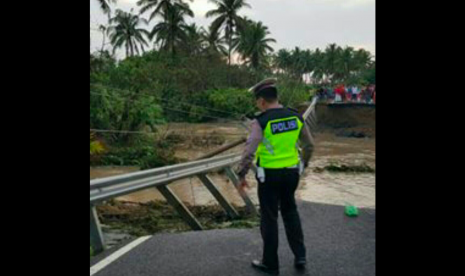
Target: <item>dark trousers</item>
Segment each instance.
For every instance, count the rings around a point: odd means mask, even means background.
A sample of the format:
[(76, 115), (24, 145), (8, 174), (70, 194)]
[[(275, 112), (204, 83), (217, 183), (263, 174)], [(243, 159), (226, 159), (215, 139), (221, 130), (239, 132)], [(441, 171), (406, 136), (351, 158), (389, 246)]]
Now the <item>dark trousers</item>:
[(302, 228), (300, 219), (295, 200), (295, 192), (297, 188), (299, 180), (299, 176), (298, 169), (265, 169), (265, 182), (261, 184), (258, 178), (258, 195), (260, 204), (261, 218), (261, 233), (264, 245), (263, 259), (262, 260), (263, 264), (273, 269), (279, 268), (278, 251), (278, 207), (280, 209), (284, 224), (287, 238), (290, 247), (296, 259), (305, 259), (306, 253)]

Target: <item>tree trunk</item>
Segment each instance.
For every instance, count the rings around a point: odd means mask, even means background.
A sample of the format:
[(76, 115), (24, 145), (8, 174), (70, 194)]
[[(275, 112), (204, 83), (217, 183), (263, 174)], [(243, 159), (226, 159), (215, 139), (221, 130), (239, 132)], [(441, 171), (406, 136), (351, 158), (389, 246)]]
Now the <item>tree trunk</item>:
[(230, 67), (231, 63), (231, 40), (229, 37), (228, 41), (229, 39), (228, 45), (229, 43), (228, 56), (228, 64)]
[(103, 53), (105, 42), (105, 36), (106, 38), (105, 33), (106, 32), (102, 31), (103, 38), (102, 43), (101, 53)]
[(174, 58), (175, 54), (174, 40), (171, 42), (171, 49), (172, 55)]
[(231, 33), (229, 30), (228, 35), (228, 64), (230, 67), (231, 63)]
[(227, 26), (228, 40), (228, 85), (231, 86), (231, 44), (232, 30), (228, 27)]

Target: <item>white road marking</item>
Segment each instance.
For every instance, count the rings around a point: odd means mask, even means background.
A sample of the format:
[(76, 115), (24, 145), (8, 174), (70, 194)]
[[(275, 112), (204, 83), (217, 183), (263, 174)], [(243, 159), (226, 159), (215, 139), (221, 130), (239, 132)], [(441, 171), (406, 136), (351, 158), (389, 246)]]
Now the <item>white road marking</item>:
[(152, 236), (145, 236), (137, 239), (126, 245), (115, 252), (90, 268), (90, 276), (94, 275), (96, 273), (123, 255), (131, 250), (151, 237)]

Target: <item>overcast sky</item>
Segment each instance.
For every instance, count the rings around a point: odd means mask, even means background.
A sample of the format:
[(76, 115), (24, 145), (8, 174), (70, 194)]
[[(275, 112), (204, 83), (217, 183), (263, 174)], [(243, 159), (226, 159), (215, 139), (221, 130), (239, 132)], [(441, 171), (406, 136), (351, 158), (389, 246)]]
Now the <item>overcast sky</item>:
[[(278, 42), (270, 45), (277, 51), (282, 48), (292, 49), (297, 46), (303, 49), (324, 49), (329, 43), (335, 43), (341, 46), (349, 45), (355, 48), (363, 48), (375, 55), (375, 0), (246, 0), (252, 8), (245, 8), (238, 13), (241, 15), (246, 16), (255, 21), (262, 21), (264, 25), (268, 26), (272, 37)], [(103, 14), (96, 0), (90, 0), (91, 52), (102, 47), (102, 33), (95, 30), (99, 24), (107, 24), (107, 16)], [(215, 7), (209, 0), (195, 0), (189, 4), (195, 15), (194, 19), (188, 18), (187, 23), (194, 22), (198, 25), (207, 27), (213, 20), (205, 18), (205, 13)], [(120, 9), (128, 11), (133, 7), (135, 12), (140, 11), (136, 4), (137, 0), (117, 0), (117, 4), (112, 4), (112, 10)], [(159, 19), (153, 19), (148, 28), (151, 29)], [(116, 52), (119, 58), (124, 57), (124, 50)], [(142, 16), (148, 19), (149, 13)]]

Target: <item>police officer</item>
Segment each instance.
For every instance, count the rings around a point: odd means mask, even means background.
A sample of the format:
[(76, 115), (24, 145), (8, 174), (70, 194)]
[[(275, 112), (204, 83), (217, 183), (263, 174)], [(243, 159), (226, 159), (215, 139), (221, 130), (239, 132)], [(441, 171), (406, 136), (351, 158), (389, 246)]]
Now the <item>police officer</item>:
[[(303, 233), (300, 219), (295, 200), (295, 192), (298, 186), (299, 176), (307, 166), (313, 152), (313, 139), (300, 114), (295, 110), (283, 107), (279, 102), (275, 79), (266, 79), (249, 89), (255, 95), (257, 107), (263, 112), (252, 121), (252, 129), (245, 148), (239, 167), (238, 175), (240, 179), (242, 187), (248, 186), (245, 178), (255, 158), (257, 167), (258, 196), (260, 205), (261, 219), (261, 234), (263, 241), (263, 255), (261, 261), (254, 260), (251, 265), (260, 271), (275, 275), (279, 275), (278, 244), (278, 208), (280, 209), (284, 224), (288, 242), (295, 258), (293, 263), (297, 269), (304, 269), (306, 264), (306, 252)], [(299, 154), (298, 140), (302, 149), (303, 155), (302, 161)]]

